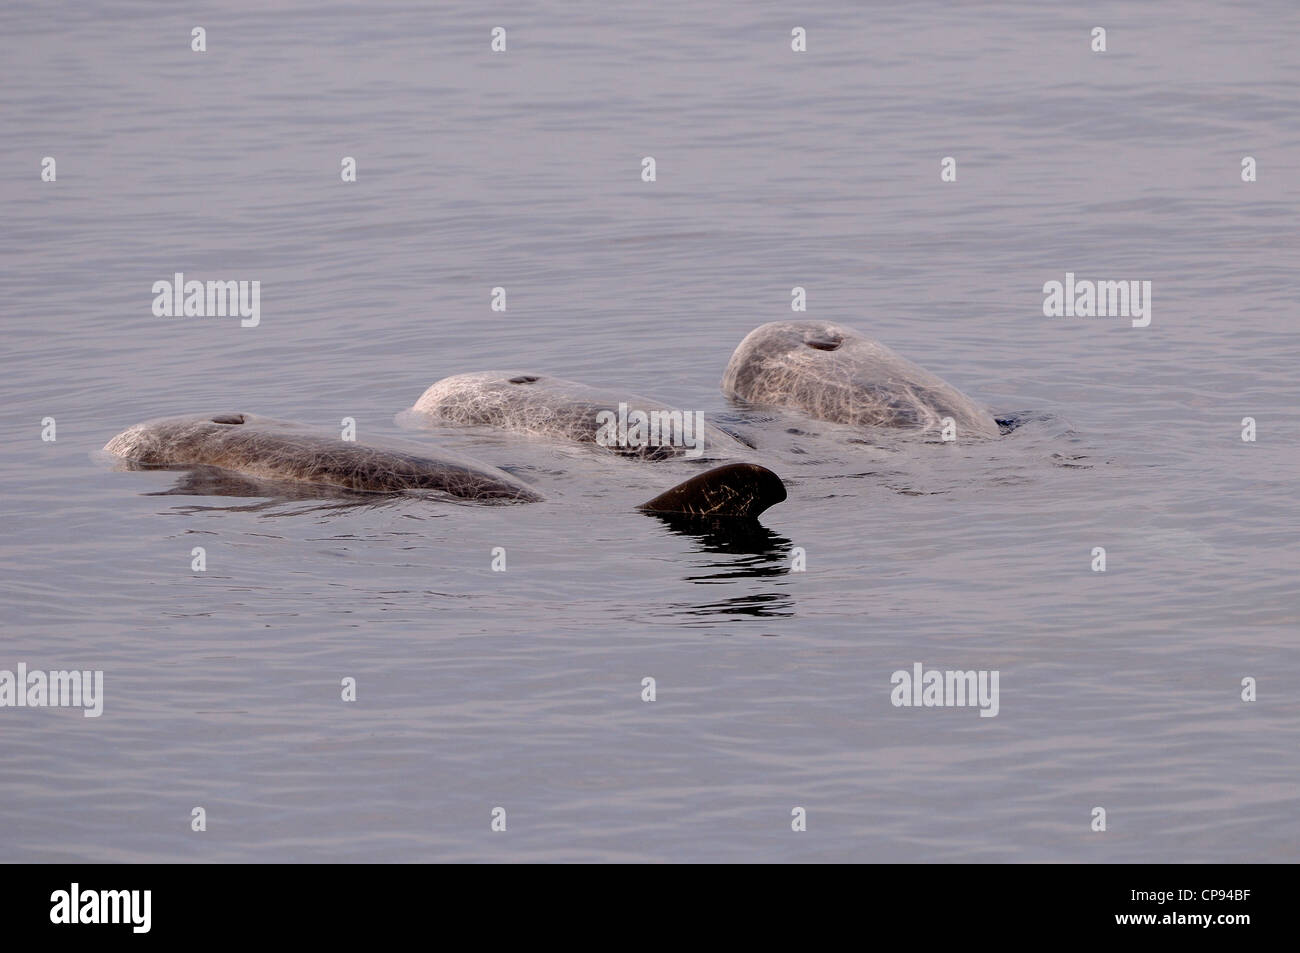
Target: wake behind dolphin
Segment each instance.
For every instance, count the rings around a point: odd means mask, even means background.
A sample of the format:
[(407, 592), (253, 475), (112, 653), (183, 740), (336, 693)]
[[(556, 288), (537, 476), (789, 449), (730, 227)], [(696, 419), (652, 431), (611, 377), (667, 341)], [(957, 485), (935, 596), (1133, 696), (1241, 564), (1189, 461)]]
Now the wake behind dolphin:
[(942, 428), (945, 418), (951, 418), (958, 437), (997, 437), (1001, 433), (997, 421), (962, 392), (878, 342), (849, 327), (821, 321), (783, 321), (764, 324), (748, 334), (733, 353), (722, 380), (723, 394), (754, 404), (793, 408), (817, 419), (863, 427), (891, 427), (928, 431)]
[[(104, 450), (137, 466), (178, 468), (210, 466), (257, 479), (299, 483), (372, 493), (436, 491), (461, 499), (490, 503), (534, 502), (543, 499), (539, 493), (504, 471), (472, 459), (440, 451), (369, 446), (311, 430), (301, 425), (243, 413), (162, 418), (132, 426), (109, 441)], [(756, 465), (712, 469), (640, 506), (647, 512), (684, 514), (694, 516), (755, 516), (786, 497), (784, 487), (774, 473)]]

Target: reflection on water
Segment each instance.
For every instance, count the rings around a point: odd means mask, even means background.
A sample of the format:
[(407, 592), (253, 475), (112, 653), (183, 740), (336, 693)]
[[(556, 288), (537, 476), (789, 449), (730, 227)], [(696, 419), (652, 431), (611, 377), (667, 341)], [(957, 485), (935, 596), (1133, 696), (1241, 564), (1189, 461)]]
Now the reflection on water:
[[(695, 544), (690, 551), (696, 558), (691, 559), (690, 573), (683, 577), (684, 581), (705, 585), (732, 584), (748, 578), (780, 577), (790, 572), (791, 540), (774, 532), (756, 520), (729, 518), (704, 519), (673, 514), (648, 514), (661, 521), (674, 534), (690, 538)], [(794, 614), (795, 600), (785, 592), (755, 591), (714, 602), (672, 604), (673, 611), (688, 616), (746, 615), (760, 617), (786, 617)], [(698, 558), (701, 553), (707, 556), (702, 560)]]
[[(788, 571), (787, 557), (791, 547), (791, 540), (772, 531), (757, 520), (736, 518), (700, 518), (678, 514), (648, 513), (675, 534), (692, 538), (700, 544), (695, 552), (713, 553), (744, 557), (740, 559), (717, 560), (711, 564), (729, 570), (719, 574), (697, 578), (726, 578), (781, 575)], [(735, 571), (737, 566), (745, 567), (744, 571)]]
[(695, 604), (677, 603), (671, 607), (675, 613), (691, 617), (710, 617), (710, 621), (697, 624), (712, 624), (711, 616), (748, 616), (760, 618), (786, 618), (795, 615), (795, 600), (785, 593), (761, 592), (734, 597), (716, 602)]

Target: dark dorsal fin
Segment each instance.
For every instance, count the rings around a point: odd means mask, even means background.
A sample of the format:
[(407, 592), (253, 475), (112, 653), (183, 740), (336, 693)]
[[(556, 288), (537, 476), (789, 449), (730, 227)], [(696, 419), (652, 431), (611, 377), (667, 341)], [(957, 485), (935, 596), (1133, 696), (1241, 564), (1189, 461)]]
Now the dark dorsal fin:
[(727, 465), (712, 469), (680, 484), (638, 507), (643, 511), (711, 517), (716, 516), (755, 517), (771, 506), (786, 499), (787, 494), (783, 483), (772, 471), (754, 464), (741, 463)]

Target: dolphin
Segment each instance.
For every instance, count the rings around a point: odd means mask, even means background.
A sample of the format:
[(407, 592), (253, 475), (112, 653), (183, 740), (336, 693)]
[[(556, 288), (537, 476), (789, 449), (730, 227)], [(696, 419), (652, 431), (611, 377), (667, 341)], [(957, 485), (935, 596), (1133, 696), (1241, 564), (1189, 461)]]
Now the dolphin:
[(996, 418), (954, 387), (871, 338), (847, 326), (821, 321), (773, 321), (751, 331), (735, 349), (720, 385), (725, 396), (752, 404), (792, 408), (817, 419), (863, 427), (887, 427), (930, 431), (942, 428), (950, 417), (959, 440), (969, 437), (994, 438), (1002, 433)]
[[(408, 411), (430, 422), (487, 426), (517, 433), (603, 447), (617, 454), (652, 460), (704, 454), (730, 456), (749, 449), (737, 437), (703, 421), (703, 414), (682, 411), (658, 401), (534, 373), (491, 371), (452, 375), (431, 385)], [(637, 414), (644, 415), (644, 424), (637, 430)], [(620, 438), (619, 419), (633, 426), (624, 426)]]

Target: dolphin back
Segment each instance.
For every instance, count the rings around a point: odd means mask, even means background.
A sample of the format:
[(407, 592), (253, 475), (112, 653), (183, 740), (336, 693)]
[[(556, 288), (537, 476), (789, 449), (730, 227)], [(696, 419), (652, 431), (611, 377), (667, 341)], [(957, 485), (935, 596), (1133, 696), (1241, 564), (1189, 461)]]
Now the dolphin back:
[(459, 426), (477, 426), (601, 447), (616, 454), (654, 460), (684, 455), (687, 449), (659, 430), (642, 442), (620, 444), (609, 440), (611, 423), (628, 414), (659, 415), (662, 421), (672, 421), (670, 432), (681, 437), (684, 423), (699, 451), (717, 455), (734, 455), (748, 448), (735, 437), (718, 427), (704, 423), (702, 429), (695, 427), (690, 412), (635, 394), (597, 388), (574, 381), (524, 371), (489, 371), (454, 375), (435, 382), (421, 395), (411, 410), (430, 419)]
[(726, 396), (755, 404), (792, 408), (817, 419), (861, 427), (885, 427), (925, 431), (942, 430), (950, 419), (958, 437), (996, 438), (1001, 432), (992, 415), (952, 385), (855, 329), (832, 323), (816, 321), (785, 321), (766, 323), (748, 334), (736, 349), (726, 369), (721, 387)]
[(258, 479), (338, 487), (361, 492), (441, 491), (463, 499), (506, 502), (539, 500), (540, 496), (523, 483), (490, 465), (448, 454), (367, 445), (316, 432), (301, 425), (238, 413), (158, 419), (135, 425), (112, 438), (103, 450), (142, 467), (178, 467), (215, 466)]

